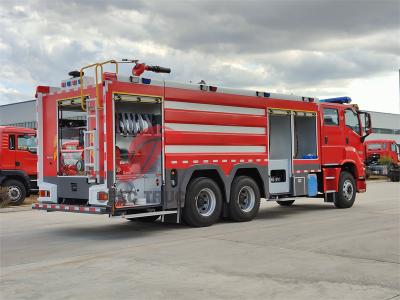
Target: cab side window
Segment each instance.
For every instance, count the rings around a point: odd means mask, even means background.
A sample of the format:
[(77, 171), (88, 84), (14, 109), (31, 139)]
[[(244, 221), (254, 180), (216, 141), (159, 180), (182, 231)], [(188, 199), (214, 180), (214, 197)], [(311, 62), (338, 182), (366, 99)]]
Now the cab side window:
[(324, 108), (323, 112), (324, 114), (324, 125), (337, 126), (339, 125), (338, 109), (328, 108)]
[(398, 147), (396, 143), (392, 143), (391, 146), (391, 151), (395, 152), (396, 154), (398, 152), (398, 148), (396, 147)]
[(358, 115), (355, 113), (350, 109), (346, 109), (345, 112), (345, 121), (346, 127), (350, 128), (351, 129), (358, 134), (360, 134), (360, 126), (359, 122)]
[(13, 135), (9, 135), (9, 145), (8, 143), (9, 147), (8, 146), (9, 150), (15, 150), (15, 136)]

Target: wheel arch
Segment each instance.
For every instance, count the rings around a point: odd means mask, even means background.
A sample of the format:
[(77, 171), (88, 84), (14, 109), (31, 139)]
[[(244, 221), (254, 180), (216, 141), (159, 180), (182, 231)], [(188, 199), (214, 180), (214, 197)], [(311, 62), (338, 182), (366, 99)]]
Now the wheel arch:
[[(236, 177), (242, 176), (246, 176), (252, 178), (256, 183), (259, 189), (261, 197), (264, 198), (266, 197), (267, 186), (265, 181), (260, 173), (260, 171), (257, 166), (253, 166), (249, 165), (251, 166), (239, 166), (234, 172), (229, 184), (230, 188), (233, 181)], [(263, 175), (266, 176), (266, 174)], [(229, 202), (229, 197), (228, 200)]]
[(356, 181), (359, 176), (358, 175), (358, 171), (356, 165), (353, 161), (345, 161), (341, 166), (341, 171), (345, 171), (349, 172), (353, 176)]
[(26, 189), (26, 195), (29, 196), (30, 192), (30, 179), (28, 175), (23, 171), (19, 170), (2, 170), (0, 176), (0, 185), (11, 179), (13, 180), (17, 180), (24, 184), (24, 185)]
[(262, 167), (249, 163), (247, 164), (241, 164), (235, 165), (230, 171), (228, 176), (223, 171), (219, 165), (203, 165), (193, 166), (187, 169), (183, 175), (183, 180), (179, 186), (180, 199), (181, 207), (183, 207), (185, 199), (187, 186), (188, 186), (189, 182), (199, 177), (207, 177), (213, 179), (218, 185), (222, 193), (224, 203), (228, 203), (230, 198), (231, 184), (235, 177), (240, 176), (248, 176), (255, 180), (260, 190), (261, 197), (266, 197), (268, 190), (267, 181), (262, 178), (268, 178), (268, 171), (266, 167)]
[(185, 200), (187, 188), (190, 182), (197, 178), (202, 177), (206, 177), (214, 180), (220, 189), (223, 197), (223, 202), (226, 202), (227, 197), (229, 197), (229, 189), (227, 189), (227, 178), (224, 174), (220, 167), (215, 165), (201, 165), (197, 166), (193, 166), (187, 169), (183, 177), (184, 178), (180, 185), (179, 191), (181, 207), (183, 207)]

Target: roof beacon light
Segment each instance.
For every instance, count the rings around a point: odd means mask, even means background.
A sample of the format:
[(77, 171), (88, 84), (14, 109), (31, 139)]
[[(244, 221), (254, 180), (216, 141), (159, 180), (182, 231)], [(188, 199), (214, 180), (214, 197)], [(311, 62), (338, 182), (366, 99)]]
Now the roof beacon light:
[(333, 98), (323, 99), (319, 100), (319, 102), (332, 103), (344, 104), (348, 104), (352, 101), (350, 97), (344, 96), (343, 97), (339, 97)]

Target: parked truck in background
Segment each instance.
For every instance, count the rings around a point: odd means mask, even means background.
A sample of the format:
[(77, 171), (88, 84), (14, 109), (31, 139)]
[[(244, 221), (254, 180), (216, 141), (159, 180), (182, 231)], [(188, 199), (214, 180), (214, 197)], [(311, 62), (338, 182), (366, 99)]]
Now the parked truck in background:
[(26, 196), (29, 196), (33, 190), (37, 190), (37, 164), (36, 131), (32, 129), (26, 128), (7, 126), (0, 126), (0, 138), (1, 142), (0, 147), (0, 185), (5, 192), (7, 201), (12, 205), (19, 205), (23, 203)]
[[(259, 209), (261, 197), (284, 206), (292, 205), (297, 197), (321, 198), (339, 208), (348, 208), (353, 205), (357, 192), (366, 192), (366, 178), (364, 162), (364, 139), (371, 131), (370, 115), (359, 110), (347, 96), (319, 101), (315, 98), (267, 92), (224, 88), (201, 83), (187, 84), (141, 77), (142, 71), (169, 72), (166, 68), (147, 66), (136, 61), (130, 77), (119, 74), (118, 65), (129, 61), (110, 61), (93, 64), (70, 73), (71, 78), (62, 81), (60, 87), (40, 86), (36, 89), (38, 121), (38, 166), (39, 202), (33, 205), (33, 209), (123, 216), (130, 220), (140, 219), (150, 221), (160, 218), (182, 221), (192, 226), (210, 226), (223, 216), (235, 221), (249, 221), (255, 217)], [(81, 153), (71, 160), (64, 159), (70, 154), (63, 145), (72, 141), (78, 145), (73, 151), (80, 149)], [(115, 66), (115, 73), (103, 72), (103, 66), (110, 63)], [(90, 67), (94, 69), (95, 79), (84, 75)]]
[(374, 175), (379, 175), (388, 176), (392, 182), (400, 182), (400, 148), (395, 140), (388, 140), (380, 139), (378, 140), (369, 140), (365, 142), (366, 163), (367, 171), (367, 176)]

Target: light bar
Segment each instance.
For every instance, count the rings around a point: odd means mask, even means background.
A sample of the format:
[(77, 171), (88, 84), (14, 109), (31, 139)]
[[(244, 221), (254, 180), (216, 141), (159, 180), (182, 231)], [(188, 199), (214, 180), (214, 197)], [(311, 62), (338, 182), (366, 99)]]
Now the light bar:
[(343, 97), (339, 97), (324, 99), (319, 100), (319, 102), (332, 103), (344, 104), (348, 104), (352, 101), (350, 97), (344, 96)]
[[(61, 87), (65, 89), (77, 87), (81, 85), (81, 83), (80, 78), (70, 78), (72, 79), (67, 79), (62, 81), (61, 83)], [(94, 83), (94, 79), (91, 77), (83, 77), (83, 84), (85, 87), (89, 85), (93, 85)]]

